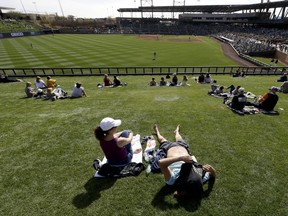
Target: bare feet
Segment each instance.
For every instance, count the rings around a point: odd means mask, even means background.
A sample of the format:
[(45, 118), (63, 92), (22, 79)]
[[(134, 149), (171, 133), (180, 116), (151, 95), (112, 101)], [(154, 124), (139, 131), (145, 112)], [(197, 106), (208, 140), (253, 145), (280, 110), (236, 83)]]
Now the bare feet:
[(157, 136), (158, 138), (159, 131), (157, 126), (156, 123), (153, 127), (153, 133), (152, 134)]
[(176, 133), (174, 134), (179, 133), (180, 127), (180, 125), (178, 125), (175, 130), (174, 133)]

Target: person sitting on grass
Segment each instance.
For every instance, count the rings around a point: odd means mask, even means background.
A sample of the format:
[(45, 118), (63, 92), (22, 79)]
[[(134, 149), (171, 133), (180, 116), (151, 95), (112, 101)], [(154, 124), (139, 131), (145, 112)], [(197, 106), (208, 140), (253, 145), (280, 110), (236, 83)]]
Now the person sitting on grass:
[(265, 93), (264, 95), (259, 97), (258, 101), (255, 101), (257, 102), (247, 104), (247, 105), (251, 105), (255, 107), (263, 110), (268, 112), (273, 111), (279, 99), (277, 94), (275, 93), (280, 90), (277, 88), (279, 87), (271, 86), (273, 87), (269, 88), (269, 92)]
[(215, 181), (216, 173), (215, 169), (209, 164), (202, 165), (198, 164), (196, 158), (190, 152), (189, 146), (183, 139), (179, 132), (180, 126), (179, 124), (174, 131), (176, 142), (171, 142), (169, 141), (161, 135), (156, 124), (153, 129), (159, 143), (160, 144), (158, 154), (161, 152), (161, 158), (156, 159), (152, 164), (154, 167), (158, 165), (164, 177), (166, 184), (174, 187), (174, 196), (178, 198), (184, 197), (188, 197), (197, 199), (201, 199), (203, 195), (203, 185), (208, 182), (208, 190), (212, 190), (213, 185)]
[(110, 79), (108, 75), (109, 74), (104, 74), (103, 83), (104, 83), (104, 87), (112, 86), (113, 84)]
[(158, 86), (158, 83), (156, 82), (154, 77), (153, 77), (149, 84), (151, 86)]
[(280, 86), (280, 90), (279, 91), (283, 93), (288, 93), (288, 81), (284, 81), (286, 82), (282, 82), (284, 83)]
[(44, 81), (42, 80), (40, 76), (37, 76), (34, 83), (36, 88), (39, 89), (46, 89), (47, 87)]
[(133, 156), (133, 152), (131, 144), (133, 136), (133, 132), (130, 130), (126, 130), (117, 132), (117, 128), (121, 125), (121, 120), (116, 120), (110, 117), (106, 117), (101, 121), (99, 126), (94, 130), (95, 137), (100, 143), (101, 148), (104, 153), (107, 160), (110, 165), (119, 166), (124, 166), (131, 162)]
[(167, 83), (164, 78), (165, 77), (161, 77), (159, 84), (161, 86), (166, 86), (167, 84)]
[(76, 82), (76, 83), (73, 89), (71, 96), (71, 98), (78, 98), (83, 96), (87, 97), (87, 95), (84, 89), (84, 88), (80, 82)]
[(50, 88), (53, 90), (57, 85), (56, 80), (52, 79), (51, 76), (47, 76), (47, 80), (46, 85), (47, 89)]
[(234, 95), (230, 104), (229, 102), (228, 105), (229, 106), (233, 109), (240, 111), (244, 111), (243, 110), (245, 106), (247, 101), (247, 97), (244, 94), (245, 89), (243, 88), (239, 88), (238, 90), (238, 94)]
[(24, 90), (28, 98), (31, 98), (35, 96), (36, 94), (34, 90), (31, 86), (32, 86), (31, 82), (26, 82), (26, 85), (25, 90)]
[(121, 81), (119, 79), (115, 74), (114, 76), (113, 83), (113, 87), (117, 87), (121, 85)]
[(283, 74), (277, 81), (278, 82), (283, 82), (287, 81), (287, 73), (286, 72), (284, 73)]

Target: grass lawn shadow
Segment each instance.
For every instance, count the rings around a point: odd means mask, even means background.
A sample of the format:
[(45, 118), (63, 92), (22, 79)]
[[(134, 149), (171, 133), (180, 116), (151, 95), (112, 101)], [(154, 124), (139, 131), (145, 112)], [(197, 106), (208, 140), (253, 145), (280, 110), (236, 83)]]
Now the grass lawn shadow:
[(181, 199), (177, 199), (177, 202), (175, 203), (167, 201), (168, 199), (167, 195), (168, 196), (172, 197), (174, 192), (173, 188), (166, 185), (159, 190), (153, 199), (151, 203), (154, 208), (157, 208), (163, 211), (167, 211), (173, 209), (184, 208), (186, 211), (191, 212), (195, 212), (199, 208), (201, 204), (201, 200)]
[(73, 200), (73, 205), (78, 208), (81, 209), (88, 207), (88, 206), (101, 197), (101, 191), (105, 190), (113, 186), (117, 179), (118, 178), (97, 178), (93, 177), (87, 181), (84, 186), (85, 190), (86, 188), (86, 193), (82, 193), (75, 196)]

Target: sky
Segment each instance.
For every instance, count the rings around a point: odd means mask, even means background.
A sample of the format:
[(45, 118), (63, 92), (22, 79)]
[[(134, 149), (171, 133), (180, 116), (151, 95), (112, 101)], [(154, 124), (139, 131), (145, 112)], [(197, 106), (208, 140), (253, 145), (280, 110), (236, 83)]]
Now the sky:
[[(60, 16), (64, 15), (65, 16), (72, 15), (77, 18), (98, 18), (126, 16), (130, 17), (132, 16), (136, 17), (137, 15), (132, 15), (129, 13), (120, 14), (116, 9), (123, 8), (136, 8), (141, 6), (140, 0), (0, 0), (0, 7), (8, 7), (15, 8), (15, 11), (26, 13), (55, 14), (57, 13)], [(195, 0), (185, 0), (185, 4), (190, 6), (197, 5), (216, 5), (220, 4), (224, 5), (235, 4), (244, 4), (261, 3), (261, 0)], [(183, 5), (184, 0), (146, 0), (142, 0), (142, 5), (145, 6), (151, 6), (152, 1), (154, 6), (172, 6), (174, 1), (177, 6)], [(270, 0), (270, 2), (281, 1), (279, 0)], [(267, 3), (267, 0), (263, 1)], [(4, 13), (7, 12), (5, 9)]]

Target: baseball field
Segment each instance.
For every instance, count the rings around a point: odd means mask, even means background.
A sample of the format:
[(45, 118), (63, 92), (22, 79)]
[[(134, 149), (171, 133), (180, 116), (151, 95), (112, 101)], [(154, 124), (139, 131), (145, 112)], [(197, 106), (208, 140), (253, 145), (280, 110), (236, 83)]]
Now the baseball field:
[[(287, 94), (278, 93), (279, 100), (275, 108), (279, 115), (254, 114), (241, 116), (232, 112), (222, 103), (222, 99), (206, 95), (211, 88), (209, 84), (198, 84), (190, 74), (187, 79), (190, 86), (174, 87), (148, 87), (151, 76), (118, 76), (122, 81), (128, 83), (126, 87), (110, 88), (98, 88), (97, 84), (102, 82), (103, 77), (96, 76), (74, 77), (54, 77), (59, 85), (70, 94), (76, 81), (81, 81), (89, 97), (51, 101), (25, 97), (24, 89), (26, 80), (34, 83), (34, 77), (24, 78), (24, 82), (0, 83), (1, 114), (0, 119), (1, 156), (0, 161), (1, 179), (0, 196), (1, 206), (0, 211), (1, 215), (148, 215), (271, 215), (280, 216), (288, 214), (287, 161), (288, 148), (287, 144), (288, 106)], [(100, 35), (47, 35), (42, 36), (0, 40), (0, 68), (27, 67), (87, 67), (110, 66), (191, 66), (216, 65), (223, 66), (238, 65), (225, 57), (218, 42), (208, 37), (168, 36)], [(216, 180), (212, 193), (199, 204), (188, 201), (177, 201), (169, 191), (165, 190), (165, 183), (162, 174), (151, 174), (147, 177), (144, 171), (137, 177), (95, 179), (92, 166), (93, 159), (104, 157), (98, 142), (94, 136), (93, 130), (105, 116), (123, 120), (119, 130), (129, 129), (142, 137), (152, 134), (152, 125), (157, 124), (162, 135), (173, 142), (175, 128), (180, 123), (180, 132), (191, 148), (192, 152), (201, 164), (210, 163), (216, 170)], [(228, 75), (212, 75), (219, 85), (240, 85), (257, 96), (266, 93), (271, 86), (278, 85), (276, 76), (247, 76), (243, 78), (234, 78)], [(152, 60), (154, 51), (158, 54), (156, 60)], [(156, 81), (160, 81), (160, 76), (155, 76)], [(177, 78), (182, 81), (182, 75)]]

